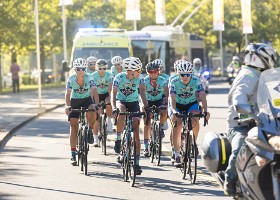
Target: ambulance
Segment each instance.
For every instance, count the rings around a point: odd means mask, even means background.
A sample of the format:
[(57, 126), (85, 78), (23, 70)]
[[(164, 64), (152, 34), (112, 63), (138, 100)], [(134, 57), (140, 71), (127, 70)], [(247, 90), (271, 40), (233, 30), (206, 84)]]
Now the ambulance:
[(123, 59), (132, 56), (132, 50), (131, 43), (129, 38), (126, 34), (126, 29), (114, 29), (92, 28), (81, 28), (76, 34), (73, 41), (73, 45), (70, 62), (70, 68), (72, 68), (72, 63), (75, 59), (79, 58), (83, 58), (85, 59), (91, 56), (93, 56), (99, 59), (103, 59), (107, 60), (109, 68), (111, 65), (111, 58), (115, 56), (121, 56)]

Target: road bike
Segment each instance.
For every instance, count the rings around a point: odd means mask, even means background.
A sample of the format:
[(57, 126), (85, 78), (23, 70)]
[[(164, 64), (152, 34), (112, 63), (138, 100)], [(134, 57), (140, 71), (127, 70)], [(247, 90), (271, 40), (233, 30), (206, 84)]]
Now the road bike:
[(166, 107), (160, 107), (152, 106), (150, 109), (150, 113), (152, 113), (151, 133), (150, 136), (150, 156), (151, 162), (152, 164), (155, 158), (157, 161), (157, 166), (159, 166), (162, 152), (162, 136), (163, 130), (160, 124), (159, 120), (159, 116), (160, 110), (166, 110)]
[(106, 155), (106, 149), (107, 133), (107, 121), (106, 123), (107, 118), (106, 109), (106, 105), (112, 105), (109, 103), (106, 104), (103, 100), (99, 105), (99, 107), (101, 110), (101, 114), (99, 116), (99, 120), (98, 118), (99, 124), (99, 146), (101, 146), (103, 155)]
[(87, 175), (88, 163), (88, 156), (89, 146), (88, 142), (89, 134), (93, 134), (90, 132), (89, 131), (89, 125), (87, 121), (86, 122), (85, 113), (88, 112), (96, 112), (96, 110), (94, 109), (87, 109), (83, 107), (79, 108), (81, 109), (70, 109), (70, 112), (79, 112), (79, 120), (78, 137), (77, 148), (78, 162), (78, 166), (79, 166), (81, 162), (81, 171), (83, 171), (85, 175)]
[(176, 114), (176, 117), (182, 118), (183, 120), (183, 126), (181, 134), (181, 148), (180, 146), (181, 163), (180, 167), (182, 174), (182, 178), (186, 180), (186, 176), (188, 173), (191, 183), (195, 184), (197, 172), (197, 163), (198, 149), (194, 135), (192, 130), (193, 128), (192, 123), (192, 119), (197, 117), (198, 118), (204, 118), (204, 126), (207, 124), (206, 115), (201, 113), (199, 114), (190, 113), (186, 114), (184, 111), (182, 114)]
[(145, 115), (145, 112), (120, 112), (119, 115), (126, 115), (125, 124), (121, 146), (120, 156), (121, 158), (121, 165), (123, 172), (123, 177), (126, 182), (130, 179), (130, 185), (133, 187), (135, 184), (136, 174), (137, 170), (136, 165), (136, 161), (137, 157), (136, 152), (136, 140), (132, 127), (132, 121), (133, 117), (140, 117), (141, 115)]

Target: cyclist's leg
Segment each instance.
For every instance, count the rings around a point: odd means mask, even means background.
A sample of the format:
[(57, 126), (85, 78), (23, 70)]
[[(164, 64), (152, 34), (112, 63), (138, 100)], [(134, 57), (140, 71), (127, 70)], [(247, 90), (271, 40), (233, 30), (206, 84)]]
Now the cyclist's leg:
[[(95, 131), (96, 123), (98, 128), (98, 121), (96, 119), (96, 114), (97, 116), (96, 112), (87, 112), (86, 114), (89, 125), (89, 128), (88, 143), (92, 144), (94, 142), (93, 135), (93, 134)], [(93, 100), (90, 97), (86, 103), (85, 107), (89, 109), (95, 109)]]
[[(117, 154), (121, 153), (120, 152), (121, 146), (121, 137), (123, 136), (121, 136), (124, 126), (125, 117), (124, 115), (120, 115), (118, 116), (117, 125), (117, 129), (115, 143), (114, 149)], [(120, 112), (126, 112), (126, 108), (124, 104), (122, 102), (118, 101), (117, 100), (116, 105)]]
[[(197, 139), (200, 127), (199, 122), (199, 118), (195, 117), (197, 118), (193, 118), (192, 121), (192, 128), (196, 141)], [(191, 112), (195, 114), (196, 114), (200, 113), (199, 108), (199, 106), (197, 102), (191, 105), (190, 106), (188, 109), (187, 113)]]
[(79, 123), (79, 119), (77, 118), (70, 118), (70, 139), (71, 155), (71, 163), (72, 165), (76, 165), (77, 164), (76, 157), (76, 149), (77, 139)]
[(181, 137), (182, 124), (182, 120), (181, 118), (177, 118), (176, 122), (175, 120), (176, 126), (173, 127), (173, 140), (175, 155), (175, 166), (179, 165), (181, 164), (180, 157), (180, 153)]
[[(110, 105), (106, 105), (106, 109), (107, 119), (108, 132), (112, 132), (113, 130), (112, 115), (112, 108), (111, 103)], [(108, 104), (110, 103), (109, 93), (108, 95), (105, 99), (105, 103)]]
[[(148, 157), (149, 155), (149, 150), (150, 136), (151, 132), (150, 134), (151, 124), (151, 119), (152, 115), (150, 113), (150, 117), (149, 115), (150, 121), (149, 119), (147, 124), (146, 125), (147, 119), (146, 117), (143, 118), (144, 126), (144, 151), (143, 153), (145, 157)], [(151, 102), (148, 101), (149, 108), (150, 107), (152, 106)], [(144, 112), (144, 109), (142, 109), (142, 112)]]
[(175, 160), (175, 153), (173, 141), (173, 122), (171, 118), (172, 118), (171, 115), (172, 115), (172, 111), (170, 103), (168, 101), (168, 107), (167, 111), (171, 125), (170, 139), (171, 149), (171, 159), (172, 161)]

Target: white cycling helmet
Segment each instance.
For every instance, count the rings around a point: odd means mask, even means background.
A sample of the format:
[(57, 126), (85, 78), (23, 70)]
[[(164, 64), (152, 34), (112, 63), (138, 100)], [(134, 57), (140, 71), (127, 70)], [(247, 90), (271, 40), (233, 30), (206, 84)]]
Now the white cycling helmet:
[(200, 64), (201, 66), (202, 63), (200, 58), (195, 58), (193, 61), (193, 65), (198, 64)]
[(193, 73), (193, 69), (194, 71), (192, 63), (189, 62), (184, 60), (182, 62), (182, 60), (178, 62), (175, 62), (174, 66), (176, 63), (177, 72), (180, 74)]
[(245, 57), (244, 61), (245, 65), (247, 65), (262, 69), (269, 69), (274, 67), (276, 58), (276, 53), (274, 49), (266, 44), (262, 43), (252, 43), (248, 45), (245, 50)]
[(142, 64), (139, 58), (133, 57), (129, 57), (123, 60), (124, 68), (127, 72), (129, 70), (136, 71), (142, 68)]
[(181, 59), (176, 61), (175, 60), (174, 66), (174, 70), (177, 71), (177, 67), (179, 64), (180, 63), (186, 60)]
[(87, 58), (87, 62), (89, 63), (98, 61), (97, 60), (97, 58), (92, 56), (91, 56)]
[(73, 63), (73, 68), (78, 68), (76, 67), (82, 68), (86, 68), (87, 66), (87, 61), (85, 59), (81, 58), (78, 58), (74, 60)]
[(237, 56), (233, 56), (232, 60), (235, 61), (239, 61), (239, 57)]
[(121, 64), (122, 62), (122, 58), (119, 56), (115, 56), (111, 59), (111, 63), (114, 65), (117, 64)]
[(159, 66), (161, 66), (165, 67), (165, 66), (162, 60), (160, 59), (155, 59), (157, 60), (152, 61)]

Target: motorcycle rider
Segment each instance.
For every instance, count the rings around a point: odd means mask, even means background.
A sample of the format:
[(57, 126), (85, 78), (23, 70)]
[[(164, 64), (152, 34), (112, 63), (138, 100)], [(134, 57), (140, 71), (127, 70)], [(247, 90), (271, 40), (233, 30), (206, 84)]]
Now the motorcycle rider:
[(193, 73), (195, 76), (200, 77), (202, 73), (203, 69), (202, 71), (202, 63), (200, 58), (195, 58), (193, 61), (194, 70)]
[(245, 50), (245, 54), (244, 65), (242, 65), (241, 70), (237, 76), (232, 84), (230, 91), (228, 95), (228, 101), (229, 107), (228, 111), (227, 120), (228, 124), (227, 137), (230, 143), (231, 143), (232, 151), (229, 159), (229, 163), (225, 173), (224, 192), (226, 195), (233, 196), (236, 194), (236, 182), (238, 178), (235, 165), (238, 153), (242, 145), (245, 141), (248, 131), (254, 126), (248, 123), (249, 121), (241, 123), (234, 119), (238, 117), (244, 119), (250, 116), (240, 116), (236, 110), (236, 105), (241, 104), (246, 104), (253, 105), (257, 102), (256, 96), (258, 84), (261, 72), (267, 69), (273, 68), (275, 61), (275, 50), (271, 47), (263, 43), (252, 43), (247, 46)]

